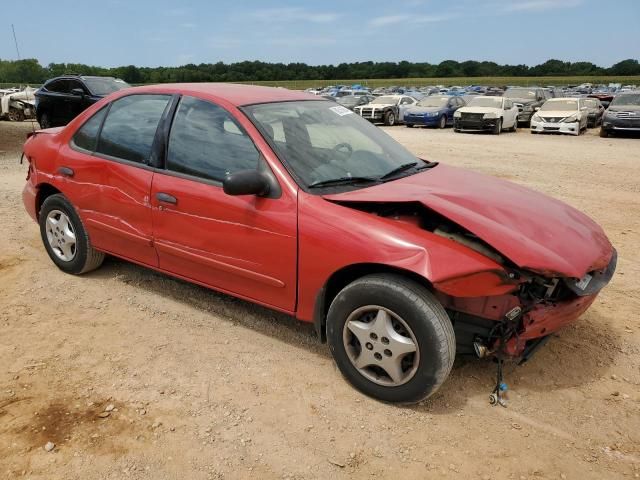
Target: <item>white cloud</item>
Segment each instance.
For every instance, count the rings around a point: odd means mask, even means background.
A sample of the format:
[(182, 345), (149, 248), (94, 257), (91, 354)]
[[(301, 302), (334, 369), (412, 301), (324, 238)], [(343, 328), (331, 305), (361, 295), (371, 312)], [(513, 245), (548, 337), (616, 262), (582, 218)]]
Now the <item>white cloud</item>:
[(339, 14), (331, 12), (315, 12), (302, 8), (272, 8), (270, 9), (263, 9), (253, 12), (252, 16), (260, 21), (269, 22), (300, 22), (323, 23), (328, 23), (337, 20), (340, 16)]
[(446, 14), (448, 15), (423, 15), (400, 14), (396, 15), (389, 15), (376, 17), (370, 20), (369, 25), (375, 27), (382, 27), (390, 25), (400, 24), (402, 23), (413, 24), (434, 23), (448, 20), (454, 17), (454, 15)]
[(558, 9), (563, 8), (570, 8), (579, 6), (582, 2), (582, 0), (525, 0), (511, 3), (505, 7), (507, 11), (541, 11)]

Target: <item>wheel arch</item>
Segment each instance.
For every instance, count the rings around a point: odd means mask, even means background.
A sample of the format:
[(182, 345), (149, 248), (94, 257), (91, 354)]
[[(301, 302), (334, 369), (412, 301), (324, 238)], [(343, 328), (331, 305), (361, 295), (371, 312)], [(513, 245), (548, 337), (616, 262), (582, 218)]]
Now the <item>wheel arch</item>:
[(399, 275), (408, 278), (425, 287), (430, 291), (433, 291), (433, 287), (429, 280), (415, 272), (386, 264), (370, 263), (359, 263), (346, 266), (334, 272), (328, 279), (319, 291), (316, 297), (314, 308), (313, 321), (316, 332), (322, 343), (326, 343), (326, 317), (329, 307), (333, 300), (342, 289), (354, 281), (367, 275), (383, 273), (390, 273)]
[(35, 210), (36, 213), (39, 217), (40, 210), (45, 200), (49, 197), (56, 194), (62, 194), (62, 192), (54, 186), (48, 183), (43, 183), (38, 185), (37, 190)]

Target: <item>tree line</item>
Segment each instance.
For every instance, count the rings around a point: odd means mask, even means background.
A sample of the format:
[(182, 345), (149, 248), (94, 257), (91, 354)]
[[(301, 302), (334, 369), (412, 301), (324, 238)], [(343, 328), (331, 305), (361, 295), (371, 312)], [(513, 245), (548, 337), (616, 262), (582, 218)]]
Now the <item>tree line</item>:
[(0, 83), (41, 83), (50, 78), (69, 73), (89, 75), (114, 76), (132, 84), (179, 82), (202, 82), (310, 80), (369, 79), (441, 77), (472, 77), (583, 76), (629, 76), (640, 75), (640, 65), (637, 59), (623, 60), (606, 69), (589, 62), (568, 62), (552, 59), (536, 66), (518, 65), (503, 65), (487, 61), (462, 61), (446, 60), (438, 64), (423, 62), (357, 62), (334, 65), (308, 65), (304, 63), (270, 63), (258, 61), (246, 61), (227, 64), (222, 62), (212, 63), (190, 64), (174, 67), (139, 67), (132, 65), (109, 68), (72, 63), (52, 63), (42, 67), (36, 58), (13, 61), (0, 59)]

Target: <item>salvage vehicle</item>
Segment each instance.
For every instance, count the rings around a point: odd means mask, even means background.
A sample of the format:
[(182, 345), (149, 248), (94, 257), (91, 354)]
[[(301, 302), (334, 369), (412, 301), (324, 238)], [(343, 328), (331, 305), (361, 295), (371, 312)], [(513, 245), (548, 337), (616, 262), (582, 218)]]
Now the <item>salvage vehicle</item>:
[(21, 90), (17, 89), (0, 90), (0, 119), (5, 118), (10, 121), (17, 122), (23, 121), (26, 119), (31, 119), (35, 117), (35, 100), (34, 96), (35, 88), (27, 87)]
[(39, 224), (42, 241), (51, 261), (64, 272), (78, 275), (99, 268), (107, 254), (313, 322), (321, 339), (326, 340), (342, 374), (357, 389), (382, 401), (412, 403), (432, 395), (449, 375), (456, 352), (500, 359), (526, 360), (550, 335), (581, 317), (613, 275), (617, 255), (602, 229), (586, 215), (555, 199), (501, 179), (417, 158), (385, 133), (342, 106), (302, 92), (246, 85), (200, 83), (146, 86), (119, 91), (94, 104), (63, 128), (44, 129), (30, 134), (23, 148), (29, 175), (22, 195), (27, 212)]
[(42, 128), (47, 128), (66, 125), (70, 121), (87, 108), (111, 93), (130, 86), (122, 80), (110, 77), (75, 75), (66, 75), (48, 80), (35, 94), (36, 100), (36, 118)]
[(584, 104), (587, 109), (588, 117), (587, 124), (588, 128), (595, 128), (601, 124), (605, 108), (600, 102), (597, 98), (586, 98), (582, 100)]
[(503, 96), (512, 100), (519, 110), (518, 120), (519, 124), (528, 126), (535, 109), (541, 107), (546, 100), (552, 98), (551, 93), (546, 89), (540, 88), (518, 87), (511, 87), (504, 92)]
[(495, 134), (500, 134), (504, 128), (516, 132), (518, 125), (518, 109), (512, 101), (504, 97), (494, 97), (480, 96), (474, 98), (464, 107), (458, 109), (454, 114), (454, 131), (458, 132), (465, 131), (490, 131)]
[(459, 108), (466, 105), (465, 101), (461, 97), (441, 96), (428, 96), (421, 100), (414, 106), (407, 110), (404, 117), (404, 122), (407, 127), (413, 127), (414, 125), (425, 126), (436, 126), (442, 129), (449, 125), (453, 125), (453, 114)]
[(403, 122), (405, 113), (408, 109), (416, 104), (417, 100), (411, 96), (399, 95), (384, 95), (376, 98), (368, 104), (354, 108), (354, 112), (366, 119), (372, 122), (382, 122), (387, 126), (391, 126)]
[(633, 132), (640, 132), (640, 91), (621, 93), (615, 96), (611, 102), (603, 117), (600, 132), (600, 137), (607, 137), (616, 133)]
[(588, 117), (589, 111), (585, 104), (586, 99), (582, 98), (555, 98), (547, 101), (542, 106), (531, 119), (530, 130), (532, 134), (539, 133), (561, 133), (575, 135), (579, 135), (588, 128)]

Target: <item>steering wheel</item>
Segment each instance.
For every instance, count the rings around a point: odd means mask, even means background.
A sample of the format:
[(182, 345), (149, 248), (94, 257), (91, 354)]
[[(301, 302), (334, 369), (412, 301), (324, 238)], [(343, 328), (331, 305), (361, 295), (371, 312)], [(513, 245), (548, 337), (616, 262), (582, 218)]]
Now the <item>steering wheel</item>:
[(344, 150), (348, 155), (347, 159), (348, 158), (350, 158), (353, 152), (353, 149), (351, 145), (347, 143), (339, 143), (333, 147), (333, 150), (338, 151), (342, 151)]

